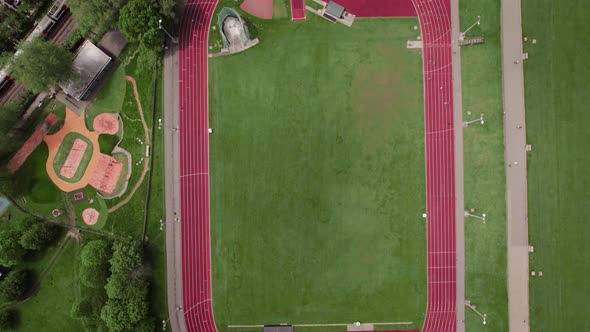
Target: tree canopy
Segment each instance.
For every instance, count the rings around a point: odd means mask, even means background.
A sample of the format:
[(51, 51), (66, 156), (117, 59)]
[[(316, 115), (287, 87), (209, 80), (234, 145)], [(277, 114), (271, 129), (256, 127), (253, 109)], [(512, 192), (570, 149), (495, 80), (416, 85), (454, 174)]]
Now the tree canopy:
[(0, 310), (0, 331), (4, 331), (6, 329), (11, 329), (15, 327), (16, 323), (16, 319), (17, 313), (15, 310), (11, 309)]
[(125, 0), (69, 0), (68, 4), (79, 26), (83, 35), (91, 31), (99, 32), (103, 32), (116, 25), (119, 17), (119, 11), (124, 6), (127, 1)]
[(159, 28), (160, 10), (158, 2), (151, 0), (130, 0), (121, 10), (119, 21), (119, 26), (121, 30), (127, 37), (131, 41), (137, 42), (145, 47), (150, 48), (158, 47), (162, 41), (163, 33)]
[(4, 280), (0, 284), (0, 295), (7, 300), (11, 301), (19, 299), (23, 297), (29, 288), (31, 283), (31, 273), (27, 270), (15, 270), (8, 273)]
[(26, 252), (18, 242), (20, 235), (18, 231), (10, 229), (11, 230), (4, 230), (0, 231), (0, 265), (10, 267), (15, 265), (21, 261), (23, 257)]
[(45, 222), (35, 222), (31, 227), (24, 231), (19, 240), (19, 244), (25, 249), (32, 250), (40, 250), (46, 247), (50, 243), (54, 240), (58, 233), (57, 226), (53, 224)]
[(62, 47), (51, 42), (40, 39), (36, 39), (25, 44), (21, 47), (22, 53), (12, 61), (12, 73), (14, 77), (30, 90), (34, 92), (39, 92), (46, 91), (50, 88), (67, 81), (76, 77), (76, 72), (72, 65), (73, 58), (72, 54)]

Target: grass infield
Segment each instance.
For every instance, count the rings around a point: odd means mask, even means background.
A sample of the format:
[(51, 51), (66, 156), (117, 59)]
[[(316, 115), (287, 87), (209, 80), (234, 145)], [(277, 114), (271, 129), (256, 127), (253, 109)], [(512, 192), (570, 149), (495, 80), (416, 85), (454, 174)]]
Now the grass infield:
[(209, 64), (210, 124), (215, 131), (210, 137), (214, 312), (218, 328), (225, 332), (227, 324), (298, 323), (326, 323), (360, 321), (412, 321), (414, 328), (422, 326), (426, 304), (426, 225), (421, 216), (425, 209), (425, 181), (422, 68), (419, 52), (406, 49), (406, 40), (416, 38), (417, 19), (376, 19), (356, 21), (352, 28), (332, 24), (311, 14), (305, 22), (292, 23), (289, 19), (268, 21), (259, 30), (260, 44), (242, 54), (212, 59)]
[(527, 122), (527, 141), (533, 146), (529, 156), (528, 181), (529, 189), (529, 231), (530, 243), (535, 246), (535, 253), (531, 254), (530, 271), (543, 271), (543, 277), (530, 277), (531, 331), (588, 331), (590, 327), (590, 317), (587, 313), (590, 284), (587, 277), (590, 272), (590, 225), (584, 212), (588, 205), (590, 181), (588, 145), (590, 134), (588, 130), (590, 97), (590, 67), (588, 63), (589, 45), (578, 38), (590, 34), (590, 26), (587, 17), (590, 12), (590, 3), (582, 0), (562, 1), (541, 0), (537, 1), (526, 0), (522, 2), (523, 12), (523, 33), (529, 38), (524, 44), (524, 51), (529, 53), (529, 58), (525, 63)]

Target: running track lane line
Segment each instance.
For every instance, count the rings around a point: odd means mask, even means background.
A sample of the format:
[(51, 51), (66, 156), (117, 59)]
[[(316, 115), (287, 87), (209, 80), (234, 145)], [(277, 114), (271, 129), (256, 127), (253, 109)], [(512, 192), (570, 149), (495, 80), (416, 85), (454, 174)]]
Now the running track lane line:
[(454, 138), (454, 126), (452, 75), (450, 0), (412, 0), (420, 22), (423, 41), (424, 107), (425, 121), (425, 142), (427, 209), (427, 309), (422, 332), (456, 332), (456, 292), (455, 191)]
[(183, 308), (187, 331), (192, 332), (216, 332), (212, 303), (209, 186), (208, 98), (208, 31), (217, 0), (188, 0), (181, 18), (178, 56), (179, 62), (179, 125), (180, 157), (181, 220)]

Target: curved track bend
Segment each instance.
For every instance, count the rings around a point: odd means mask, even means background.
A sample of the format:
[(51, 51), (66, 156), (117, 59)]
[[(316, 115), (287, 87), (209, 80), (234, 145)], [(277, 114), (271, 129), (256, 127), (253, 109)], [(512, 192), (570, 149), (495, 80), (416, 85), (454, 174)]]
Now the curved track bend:
[(423, 332), (456, 332), (456, 258), (455, 227), (455, 187), (453, 97), (450, 0), (412, 0), (419, 18), (422, 32), (423, 44), (424, 97), (427, 199), (427, 259), (428, 301), (425, 321), (423, 328)]

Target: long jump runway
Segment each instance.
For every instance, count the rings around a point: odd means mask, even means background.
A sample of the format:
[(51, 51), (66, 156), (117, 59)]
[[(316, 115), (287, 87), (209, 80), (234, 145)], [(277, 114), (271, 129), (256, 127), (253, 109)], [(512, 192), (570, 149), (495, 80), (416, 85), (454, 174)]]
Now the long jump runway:
[[(427, 237), (428, 303), (423, 332), (456, 332), (455, 195), (454, 148), (450, 6), (449, 0), (412, 0), (420, 21), (423, 40), (424, 97), (427, 195)], [(179, 54), (179, 69), (180, 155), (182, 250), (183, 309), (188, 331), (207, 332), (216, 332), (212, 303), (209, 192), (208, 95), (208, 30), (217, 0), (188, 0), (181, 20)]]

